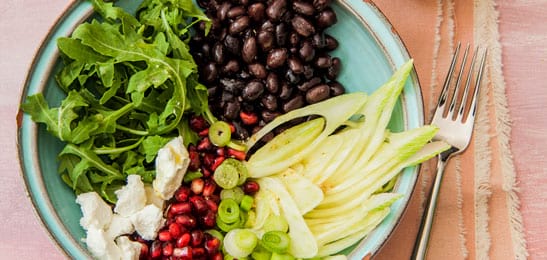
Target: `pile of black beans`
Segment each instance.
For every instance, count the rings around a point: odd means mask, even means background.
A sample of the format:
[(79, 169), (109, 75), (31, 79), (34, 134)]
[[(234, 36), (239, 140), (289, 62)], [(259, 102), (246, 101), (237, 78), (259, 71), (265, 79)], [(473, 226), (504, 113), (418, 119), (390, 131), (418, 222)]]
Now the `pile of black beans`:
[(214, 114), (222, 120), (233, 122), (236, 129), (235, 138), (244, 139), (280, 114), (344, 93), (344, 88), (336, 79), (342, 66), (339, 58), (330, 56), (329, 52), (338, 47), (338, 41), (324, 30), (337, 22), (336, 14), (330, 6), (331, 0), (198, 0), (198, 4), (212, 21), (210, 33), (205, 36), (205, 27), (202, 23), (190, 41), (191, 51), (199, 67), (200, 81), (207, 85), (209, 92), (209, 105)]

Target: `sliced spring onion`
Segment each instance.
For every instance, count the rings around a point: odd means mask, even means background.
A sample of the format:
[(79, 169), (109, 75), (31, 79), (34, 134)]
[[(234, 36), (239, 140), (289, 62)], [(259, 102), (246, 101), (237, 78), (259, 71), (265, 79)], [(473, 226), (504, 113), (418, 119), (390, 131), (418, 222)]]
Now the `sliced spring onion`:
[(229, 223), (223, 222), (219, 217), (217, 218), (216, 219), (216, 224), (219, 229), (225, 232), (228, 232), (235, 229), (243, 227), (240, 221), (237, 221), (233, 223)]
[(257, 260), (270, 260), (272, 255), (272, 253), (271, 252), (263, 251), (256, 251), (251, 254), (252, 259)]
[(254, 201), (253, 197), (248, 195), (244, 195), (240, 204), (241, 209), (248, 212), (252, 207), (254, 202)]
[(254, 250), (258, 243), (258, 239), (255, 233), (247, 229), (233, 229), (227, 233), (224, 239), (224, 248), (228, 254), (236, 258), (240, 258), (249, 256)]
[(265, 233), (264, 234), (260, 241), (260, 245), (264, 248), (273, 253), (277, 253), (281, 254), (286, 253), (288, 249), (290, 244), (290, 238), (287, 233), (280, 231), (269, 231)]
[(217, 168), (214, 173), (213, 177), (215, 181), (218, 185), (224, 189), (231, 189), (235, 187), (244, 183), (248, 176), (248, 172), (247, 169), (243, 163), (237, 160), (232, 158), (228, 158), (221, 163)]
[(216, 121), (210, 126), (208, 134), (210, 141), (215, 145), (219, 147), (223, 147), (229, 144), (231, 140), (231, 129), (229, 124), (223, 121)]
[(234, 200), (230, 198), (222, 200), (221, 201), (218, 208), (218, 216), (222, 222), (229, 224), (239, 221), (240, 217), (240, 209), (238, 203)]
[(235, 187), (231, 189), (224, 189), (220, 192), (220, 196), (221, 200), (223, 200), (229, 198), (233, 199), (234, 200), (239, 204), (242, 200), (244, 195), (245, 195), (243, 191), (240, 187)]
[[(224, 235), (222, 233), (215, 229), (208, 229), (210, 230), (206, 230), (205, 233), (207, 233), (216, 238), (220, 240), (218, 241), (221, 241), (221, 244), (224, 238)], [(222, 248), (222, 245), (221, 246)]]
[(287, 232), (289, 228), (288, 223), (285, 219), (285, 218), (279, 215), (271, 214), (266, 218), (263, 228), (264, 232), (275, 231)]
[(294, 260), (295, 258), (289, 254), (284, 254), (272, 253), (272, 255), (270, 259), (271, 260)]

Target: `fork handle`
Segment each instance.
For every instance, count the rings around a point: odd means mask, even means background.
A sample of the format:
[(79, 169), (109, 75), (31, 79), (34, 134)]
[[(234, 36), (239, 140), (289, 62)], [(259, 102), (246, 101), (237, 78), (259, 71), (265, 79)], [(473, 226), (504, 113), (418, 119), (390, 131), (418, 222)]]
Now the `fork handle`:
[(416, 260), (421, 260), (425, 259), (429, 239), (436, 207), (438, 196), (440, 189), (441, 184), (444, 173), (444, 169), (448, 158), (443, 158), (443, 156), (439, 156), (437, 167), (437, 173), (435, 177), (431, 193), (428, 200), (417, 237), (413, 252), (411, 259)]

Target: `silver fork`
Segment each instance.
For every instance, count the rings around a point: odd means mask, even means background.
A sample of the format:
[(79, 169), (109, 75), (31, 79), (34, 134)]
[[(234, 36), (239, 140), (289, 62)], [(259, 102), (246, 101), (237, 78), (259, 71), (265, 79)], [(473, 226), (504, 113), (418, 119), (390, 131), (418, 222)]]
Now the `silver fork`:
[[(478, 95), (486, 59), (487, 51), (485, 50), (481, 57), (479, 66), (474, 81), (474, 89), (472, 86), (473, 71), (476, 66), (478, 48), (475, 49), (467, 74), (465, 86), (462, 94), (460, 94), (460, 87), (469, 51), (469, 43), (466, 47), (456, 80), (450, 103), (448, 104), (449, 93), (460, 50), (461, 44), (458, 44), (451, 62), (436, 109), (431, 124), (439, 127), (439, 130), (433, 140), (443, 140), (450, 144), (452, 148), (438, 155), (437, 171), (431, 192), (417, 238), (412, 257), (412, 259), (421, 260), (425, 258), (439, 191), (444, 172), (445, 165), (450, 158), (455, 155), (463, 152), (467, 147), (471, 139), (478, 100)], [(469, 95), (472, 91), (472, 99), (470, 104), (468, 104)], [(458, 111), (454, 110), (459, 103)]]

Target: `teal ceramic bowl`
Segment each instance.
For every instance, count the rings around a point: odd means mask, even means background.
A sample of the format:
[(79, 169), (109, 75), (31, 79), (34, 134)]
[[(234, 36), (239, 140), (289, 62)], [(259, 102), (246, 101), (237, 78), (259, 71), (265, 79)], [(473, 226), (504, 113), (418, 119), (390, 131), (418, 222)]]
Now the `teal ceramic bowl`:
[[(29, 116), (20, 112), (18, 119), (18, 144), (20, 161), (27, 190), (37, 213), (46, 228), (56, 242), (70, 258), (77, 259), (90, 258), (82, 239), (86, 235), (79, 224), (81, 213), (72, 190), (64, 184), (57, 173), (58, 162), (57, 155), (63, 147), (62, 143), (47, 133), (44, 126), (35, 124)], [(333, 6), (339, 21), (329, 32), (339, 40), (340, 46), (334, 54), (342, 59), (343, 67), (339, 79), (349, 91), (364, 91), (370, 93), (384, 83), (396, 69), (410, 58), (408, 53), (401, 40), (393, 28), (377, 7), (368, 1), (356, 0), (338, 0)], [(36, 56), (26, 82), (22, 95), (21, 102), (29, 95), (42, 92), (51, 106), (58, 106), (64, 95), (55, 83), (54, 76), (60, 67), (59, 54), (56, 45), (56, 38), (70, 35), (76, 26), (93, 15), (91, 4), (86, 1), (75, 1), (60, 17), (56, 24), (51, 30)], [(394, 189), (405, 196), (392, 205), (392, 212), (374, 231), (357, 244), (343, 252), (351, 259), (360, 259), (368, 253), (375, 254), (386, 241), (399, 221), (414, 189), (419, 169), (416, 167), (406, 168), (400, 176)], [(418, 127), (423, 124), (423, 106), (419, 83), (414, 71), (404, 89), (403, 94), (394, 111), (390, 128), (395, 131)], [(140, 1), (122, 0), (117, 3), (131, 12), (135, 10)]]

